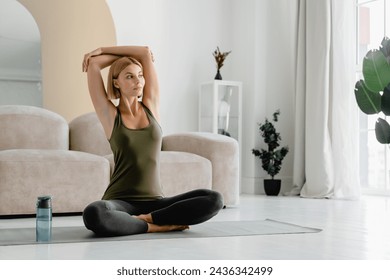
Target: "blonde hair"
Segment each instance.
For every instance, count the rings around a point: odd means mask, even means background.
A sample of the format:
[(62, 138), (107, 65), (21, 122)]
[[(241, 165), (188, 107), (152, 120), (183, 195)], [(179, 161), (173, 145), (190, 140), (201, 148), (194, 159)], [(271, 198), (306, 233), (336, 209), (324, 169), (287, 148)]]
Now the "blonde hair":
[(140, 62), (137, 60), (131, 57), (122, 57), (113, 62), (109, 70), (107, 82), (107, 95), (109, 100), (121, 98), (120, 97), (120, 92), (119, 88), (115, 87), (114, 84), (114, 80), (118, 78), (119, 74), (128, 66), (132, 64), (134, 64), (138, 65), (141, 69), (143, 68)]

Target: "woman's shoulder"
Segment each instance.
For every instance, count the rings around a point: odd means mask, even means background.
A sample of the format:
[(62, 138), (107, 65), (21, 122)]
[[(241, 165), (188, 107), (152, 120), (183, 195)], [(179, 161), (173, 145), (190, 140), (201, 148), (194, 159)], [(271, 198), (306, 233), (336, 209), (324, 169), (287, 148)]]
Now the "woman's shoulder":
[(149, 108), (144, 102), (140, 101), (139, 102), (143, 107), (144, 108), (149, 112), (151, 113), (151, 110)]
[(159, 122), (160, 118), (159, 117), (159, 109), (157, 105), (153, 103), (148, 102), (140, 101), (142, 105), (149, 114), (151, 114), (156, 121)]
[(154, 119), (156, 123), (160, 126), (159, 121), (156, 117), (152, 110), (145, 104), (142, 102), (140, 102), (145, 110), (146, 113)]

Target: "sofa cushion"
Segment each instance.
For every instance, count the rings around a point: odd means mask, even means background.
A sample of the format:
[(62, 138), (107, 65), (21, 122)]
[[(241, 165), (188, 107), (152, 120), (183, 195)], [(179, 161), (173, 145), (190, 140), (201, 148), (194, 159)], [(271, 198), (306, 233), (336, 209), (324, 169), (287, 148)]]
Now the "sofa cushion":
[(30, 106), (12, 105), (0, 106), (0, 150), (13, 149), (52, 149), (69, 150), (69, 129), (67, 121), (63, 117), (58, 114), (42, 108)]
[(223, 196), (226, 205), (238, 205), (240, 188), (239, 183), (239, 168), (240, 164), (239, 159), (239, 146), (237, 141), (233, 138), (218, 134), (203, 132), (188, 132), (186, 133), (181, 133), (168, 135), (163, 138), (163, 151), (181, 151), (196, 154), (209, 160), (212, 164), (212, 184), (213, 190), (220, 192)]
[(70, 133), (70, 149), (72, 150), (81, 151), (103, 156), (111, 154), (111, 149), (108, 141), (106, 138), (103, 127), (100, 122), (95, 112), (91, 112), (80, 116), (76, 118), (69, 123)]
[(161, 180), (163, 187), (163, 191), (166, 196), (176, 195), (184, 192), (196, 189), (203, 188), (212, 189), (212, 171), (211, 162), (207, 159), (191, 153), (170, 151), (161, 151), (161, 165), (160, 169), (161, 175)]
[(34, 214), (36, 210), (35, 205), (37, 197), (41, 195), (53, 195), (53, 212), (57, 213), (66, 212), (81, 212), (87, 204), (100, 199), (109, 182), (110, 172), (109, 162), (103, 157), (76, 151), (46, 150), (25, 149), (19, 149), (15, 150), (10, 150), (0, 151), (0, 215), (25, 214)]

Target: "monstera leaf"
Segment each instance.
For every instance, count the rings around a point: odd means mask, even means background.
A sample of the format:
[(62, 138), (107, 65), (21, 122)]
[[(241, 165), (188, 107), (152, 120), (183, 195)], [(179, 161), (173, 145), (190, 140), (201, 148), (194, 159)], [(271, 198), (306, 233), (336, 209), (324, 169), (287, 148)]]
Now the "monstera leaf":
[(390, 42), (389, 38), (386, 37), (382, 39), (380, 50), (384, 55), (387, 59), (387, 60), (390, 65)]
[(381, 99), (381, 109), (383, 113), (387, 116), (390, 116), (390, 83), (384, 90)]
[(390, 126), (387, 121), (381, 118), (378, 118), (378, 119), (375, 126), (375, 131), (376, 137), (379, 143), (384, 144), (390, 144)]
[(386, 86), (390, 83), (390, 66), (383, 52), (379, 50), (370, 50), (366, 55), (363, 61), (363, 73), (365, 84), (368, 89), (373, 92), (378, 92), (383, 91)]
[(369, 90), (366, 86), (363, 80), (361, 80), (356, 83), (355, 88), (355, 95), (357, 103), (360, 109), (366, 114), (376, 114), (380, 112), (381, 108), (381, 96), (379, 92), (374, 92)]

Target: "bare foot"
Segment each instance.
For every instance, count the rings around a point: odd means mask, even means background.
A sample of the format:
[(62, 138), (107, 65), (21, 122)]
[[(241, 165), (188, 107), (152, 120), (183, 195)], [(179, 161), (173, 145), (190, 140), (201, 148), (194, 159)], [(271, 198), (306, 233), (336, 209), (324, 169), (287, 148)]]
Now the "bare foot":
[(158, 225), (153, 223), (153, 220), (151, 214), (140, 214), (142, 215), (134, 216), (134, 217), (144, 221), (147, 222), (148, 226), (148, 231), (146, 232), (161, 232), (178, 231), (182, 231), (190, 228), (189, 227), (188, 225)]
[(148, 233), (157, 232), (161, 232), (178, 231), (182, 231), (190, 228), (189, 227), (188, 225), (160, 225), (152, 224), (148, 223)]
[(151, 214), (140, 214), (142, 215), (134, 216), (134, 217), (142, 220), (148, 223), (153, 224), (153, 220)]

